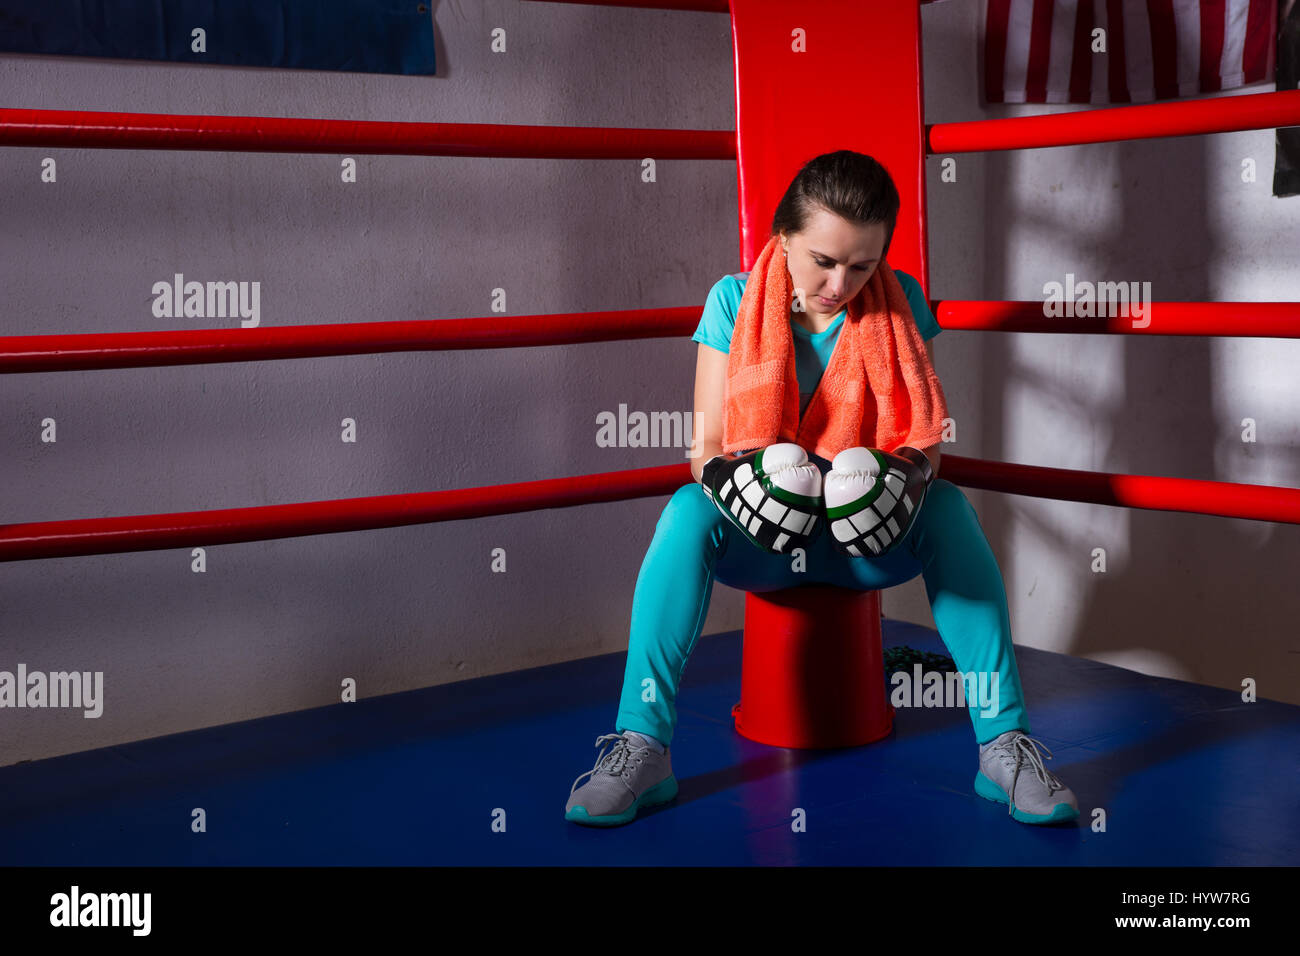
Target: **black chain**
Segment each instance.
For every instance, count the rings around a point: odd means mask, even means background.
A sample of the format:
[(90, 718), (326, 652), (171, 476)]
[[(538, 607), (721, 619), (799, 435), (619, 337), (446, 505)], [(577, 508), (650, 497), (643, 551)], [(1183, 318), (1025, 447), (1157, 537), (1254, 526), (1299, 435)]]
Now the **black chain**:
[(930, 671), (953, 672), (957, 669), (953, 660), (945, 655), (918, 651), (907, 646), (884, 648), (883, 654), (885, 675), (887, 680), (895, 673), (899, 671), (911, 672), (914, 665), (920, 663), (923, 673)]

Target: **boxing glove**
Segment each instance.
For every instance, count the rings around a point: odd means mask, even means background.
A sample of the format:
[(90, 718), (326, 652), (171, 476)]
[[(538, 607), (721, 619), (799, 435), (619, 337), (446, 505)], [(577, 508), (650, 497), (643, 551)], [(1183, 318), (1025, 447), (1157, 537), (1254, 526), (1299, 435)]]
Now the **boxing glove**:
[(841, 553), (857, 557), (881, 556), (889, 552), (909, 531), (923, 503), (934, 473), (926, 454), (918, 449), (906, 445), (893, 454), (860, 446), (841, 451), (832, 462), (831, 470), (825, 476), (826, 515), (834, 546)]
[(799, 444), (778, 443), (739, 457), (723, 455), (712, 457), (701, 469), (701, 486), (722, 513), (754, 544), (770, 553), (788, 553), (798, 547), (806, 547), (820, 526), (819, 519), (824, 507), (821, 472)]

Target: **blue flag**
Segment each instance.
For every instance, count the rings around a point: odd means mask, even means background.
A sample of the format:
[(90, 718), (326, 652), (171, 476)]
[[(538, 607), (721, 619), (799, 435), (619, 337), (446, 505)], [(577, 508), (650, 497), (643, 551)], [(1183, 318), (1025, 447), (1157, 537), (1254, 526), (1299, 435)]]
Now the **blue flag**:
[(0, 52), (156, 60), (230, 65), (420, 75), (434, 75), (436, 67), (431, 3), (418, 0), (6, 0), (0, 7)]

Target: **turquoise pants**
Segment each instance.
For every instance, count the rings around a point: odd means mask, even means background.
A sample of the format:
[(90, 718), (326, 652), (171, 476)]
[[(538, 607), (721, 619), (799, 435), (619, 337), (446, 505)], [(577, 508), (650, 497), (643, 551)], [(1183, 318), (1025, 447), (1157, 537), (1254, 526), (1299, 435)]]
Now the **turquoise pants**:
[(807, 550), (805, 570), (793, 570), (794, 557), (766, 552), (752, 543), (723, 516), (697, 483), (679, 487), (663, 510), (639, 574), (633, 600), (628, 656), (615, 730), (633, 730), (670, 744), (677, 721), (676, 699), (682, 675), (705, 622), (715, 579), (738, 590), (761, 592), (806, 584), (829, 584), (857, 590), (885, 589), (923, 575), (936, 627), (959, 672), (997, 675), (997, 711), (968, 691), (966, 700), (977, 743), (985, 744), (1008, 730), (1030, 731), (1014, 654), (1005, 589), (1000, 571), (972, 504), (955, 484), (935, 478), (909, 534), (882, 558), (856, 558), (836, 553), (825, 525)]

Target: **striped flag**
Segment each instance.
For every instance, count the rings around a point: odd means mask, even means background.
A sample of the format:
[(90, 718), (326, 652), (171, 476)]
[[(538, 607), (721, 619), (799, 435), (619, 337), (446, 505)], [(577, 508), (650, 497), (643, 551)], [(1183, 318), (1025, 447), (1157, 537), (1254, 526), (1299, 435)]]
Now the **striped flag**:
[[(985, 47), (985, 100), (990, 103), (1135, 103), (1215, 92), (1273, 79), (1278, 0), (987, 0)], [(1096, 30), (1105, 31), (1099, 39), (1093, 36)]]

